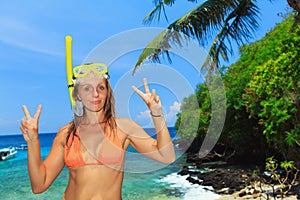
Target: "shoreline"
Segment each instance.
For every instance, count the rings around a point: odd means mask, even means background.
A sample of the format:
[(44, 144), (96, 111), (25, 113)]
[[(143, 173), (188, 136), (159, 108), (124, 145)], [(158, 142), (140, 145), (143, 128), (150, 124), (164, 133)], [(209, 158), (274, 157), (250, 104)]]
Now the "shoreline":
[(210, 160), (206, 158), (200, 159), (197, 155), (187, 154), (187, 160), (185, 164), (177, 174), (183, 176), (187, 176), (186, 180), (193, 184), (212, 187), (215, 193), (221, 196), (218, 200), (230, 200), (234, 199), (238, 200), (247, 199), (275, 199), (273, 194), (277, 195), (277, 199), (291, 200), (295, 200), (300, 199), (300, 177), (298, 176), (298, 181), (290, 190), (284, 198), (279, 197), (279, 184), (274, 184), (274, 187), (272, 187), (265, 181), (266, 177), (259, 173), (257, 167), (251, 166), (231, 164), (226, 162), (219, 158), (214, 160)]

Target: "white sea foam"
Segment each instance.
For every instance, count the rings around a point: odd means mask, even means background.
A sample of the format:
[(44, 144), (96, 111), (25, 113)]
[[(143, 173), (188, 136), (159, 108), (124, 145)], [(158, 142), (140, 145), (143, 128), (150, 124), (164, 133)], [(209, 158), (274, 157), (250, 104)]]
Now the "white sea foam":
[(186, 200), (216, 200), (220, 198), (220, 195), (217, 194), (213, 192), (213, 188), (209, 186), (202, 186), (197, 184), (193, 184), (186, 180), (187, 176), (189, 175), (183, 176), (179, 175), (176, 173), (172, 173), (158, 180), (158, 182), (166, 184), (170, 185), (168, 186), (170, 187), (180, 191), (181, 193), (185, 193), (183, 199)]

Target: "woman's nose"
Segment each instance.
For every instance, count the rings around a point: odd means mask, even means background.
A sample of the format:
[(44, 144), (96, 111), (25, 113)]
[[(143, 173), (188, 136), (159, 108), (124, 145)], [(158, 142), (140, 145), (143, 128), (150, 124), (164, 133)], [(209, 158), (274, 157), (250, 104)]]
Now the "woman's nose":
[(98, 97), (99, 95), (99, 93), (97, 89), (95, 87), (93, 90), (93, 95), (94, 97)]

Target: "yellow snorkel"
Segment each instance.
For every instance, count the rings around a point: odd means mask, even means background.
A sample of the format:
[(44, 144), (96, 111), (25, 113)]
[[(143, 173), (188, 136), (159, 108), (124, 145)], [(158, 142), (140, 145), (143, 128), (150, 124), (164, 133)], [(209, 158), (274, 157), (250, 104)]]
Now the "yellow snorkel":
[(68, 35), (65, 39), (66, 47), (66, 66), (67, 80), (69, 93), (71, 105), (73, 109), (74, 105), (75, 107), (75, 101), (72, 96), (74, 88), (73, 78), (72, 69), (72, 37)]

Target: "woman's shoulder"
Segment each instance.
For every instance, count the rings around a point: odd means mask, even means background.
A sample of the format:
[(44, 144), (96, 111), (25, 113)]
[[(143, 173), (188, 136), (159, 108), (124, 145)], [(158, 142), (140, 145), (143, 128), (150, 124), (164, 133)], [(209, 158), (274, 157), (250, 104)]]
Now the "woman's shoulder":
[(116, 122), (118, 127), (123, 126), (131, 127), (132, 126), (137, 123), (134, 122), (136, 121), (131, 120), (133, 119), (125, 118), (116, 118)]
[(134, 131), (136, 128), (140, 127), (134, 120), (127, 118), (116, 118), (116, 123), (118, 128), (122, 130), (122, 131), (126, 133), (130, 133)]
[(131, 123), (134, 121), (128, 118), (115, 118), (116, 122), (119, 123)]
[(68, 135), (69, 131), (72, 126), (72, 123), (69, 123), (61, 127), (58, 131), (56, 135), (55, 140), (62, 142), (64, 142), (65, 143), (67, 135)]
[(58, 134), (66, 134), (72, 126), (72, 123), (69, 123), (61, 127), (57, 133)]

